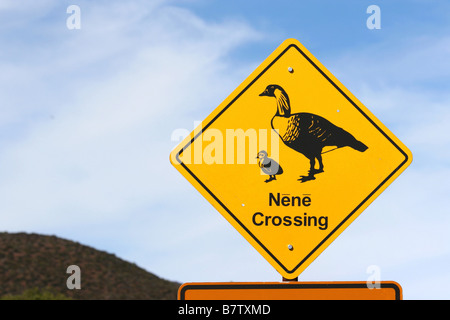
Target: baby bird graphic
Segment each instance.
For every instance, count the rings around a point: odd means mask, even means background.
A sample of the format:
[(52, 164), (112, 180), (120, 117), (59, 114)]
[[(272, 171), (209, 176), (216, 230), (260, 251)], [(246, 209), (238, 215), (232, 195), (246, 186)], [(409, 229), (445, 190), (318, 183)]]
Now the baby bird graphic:
[(258, 165), (261, 169), (263, 173), (269, 175), (269, 179), (265, 180), (266, 184), (267, 183), (271, 181), (276, 180), (276, 175), (282, 174), (283, 170), (281, 166), (274, 160), (266, 156), (268, 155), (266, 151), (262, 150), (258, 154), (256, 158), (258, 159)]

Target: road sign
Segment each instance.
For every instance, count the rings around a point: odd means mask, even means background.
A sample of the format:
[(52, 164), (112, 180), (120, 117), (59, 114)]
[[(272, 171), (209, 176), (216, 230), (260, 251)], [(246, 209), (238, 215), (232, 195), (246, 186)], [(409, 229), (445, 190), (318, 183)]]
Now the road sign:
[(200, 192), (263, 256), (286, 280), (295, 278), (412, 162), (412, 153), (298, 41), (290, 39), (284, 42), (187, 137), (171, 153), (171, 162)]
[(402, 288), (398, 283), (390, 281), (381, 281), (376, 288), (369, 288), (366, 282), (304, 282), (282, 283), (271, 282), (263, 283), (185, 283), (179, 288), (178, 295), (178, 300), (402, 300)]

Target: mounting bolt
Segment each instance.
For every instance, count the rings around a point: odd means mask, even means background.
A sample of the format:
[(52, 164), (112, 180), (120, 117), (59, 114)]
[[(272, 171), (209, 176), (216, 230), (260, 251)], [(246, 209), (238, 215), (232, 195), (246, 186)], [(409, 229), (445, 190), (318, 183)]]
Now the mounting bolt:
[(293, 73), (294, 71), (292, 67), (289, 67), (288, 70), (290, 73)]
[(290, 244), (289, 243), (288, 248), (291, 252), (293, 250), (293, 246)]

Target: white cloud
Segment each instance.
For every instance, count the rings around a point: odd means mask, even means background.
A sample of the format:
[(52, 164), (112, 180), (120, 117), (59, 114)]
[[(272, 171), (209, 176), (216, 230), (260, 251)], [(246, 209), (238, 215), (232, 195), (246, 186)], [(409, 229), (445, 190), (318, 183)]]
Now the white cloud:
[[(141, 265), (137, 256), (147, 256), (171, 245), (170, 250), (176, 250), (170, 237), (171, 229), (181, 231), (174, 220), (184, 211), (183, 221), (196, 219), (195, 206), (190, 207), (192, 194), (197, 194), (169, 164), (169, 154), (176, 142), (170, 140), (172, 130), (182, 126), (191, 129), (196, 116), (203, 117), (239, 82), (239, 70), (230, 71), (223, 58), (239, 45), (260, 38), (259, 34), (244, 22), (230, 21), (207, 23), (186, 9), (162, 5), (148, 6), (148, 2), (136, 1), (123, 2), (115, 1), (102, 6), (87, 2), (80, 4), (83, 27), (79, 30), (65, 29), (65, 10), (61, 11), (61, 17), (43, 29), (39, 43), (20, 42), (0, 63), (7, 71), (0, 80), (11, 85), (1, 91), (3, 103), (2, 142), (0, 157), (0, 184), (1, 222), (3, 230), (53, 233), (125, 256)], [(209, 221), (200, 222), (193, 232), (175, 238), (187, 243), (210, 227)], [(146, 244), (145, 252), (133, 257), (126, 253), (135, 250), (122, 244), (139, 245)], [(152, 263), (163, 265), (154, 254), (144, 267), (163, 276), (165, 270), (153, 270)], [(10, 39), (0, 38), (0, 43), (11, 45)], [(21, 51), (20, 56), (14, 57), (14, 51)], [(20, 33), (28, 28), (20, 26)]]

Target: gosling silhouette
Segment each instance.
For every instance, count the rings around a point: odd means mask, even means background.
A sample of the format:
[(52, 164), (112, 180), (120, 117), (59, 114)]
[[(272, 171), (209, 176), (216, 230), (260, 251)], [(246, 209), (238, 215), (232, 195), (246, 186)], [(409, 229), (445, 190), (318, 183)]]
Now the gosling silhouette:
[(283, 173), (283, 170), (281, 166), (274, 160), (268, 157), (267, 156), (267, 152), (263, 150), (258, 153), (258, 154), (256, 158), (258, 159), (258, 165), (261, 169), (263, 173), (269, 175), (269, 179), (265, 180), (266, 183), (271, 181), (276, 180), (276, 175), (279, 175)]

